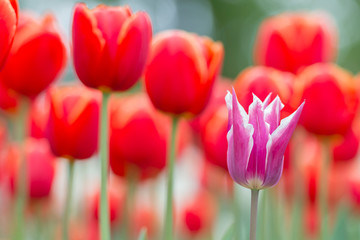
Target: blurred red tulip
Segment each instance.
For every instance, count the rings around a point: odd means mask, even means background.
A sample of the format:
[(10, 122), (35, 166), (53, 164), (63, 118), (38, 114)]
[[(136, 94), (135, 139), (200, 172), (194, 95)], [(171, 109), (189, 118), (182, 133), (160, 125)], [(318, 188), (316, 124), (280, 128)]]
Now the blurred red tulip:
[(350, 205), (355, 212), (353, 213), (360, 214), (360, 179), (359, 170), (360, 169), (356, 168), (356, 173), (351, 175), (349, 178), (349, 183), (348, 181), (349, 187), (349, 193)]
[(204, 190), (200, 190), (195, 197), (195, 198), (185, 204), (181, 211), (180, 218), (181, 216), (182, 229), (186, 235), (194, 236), (197, 235), (202, 235), (209, 236), (208, 234), (211, 232), (216, 219), (217, 209), (216, 203), (214, 197), (208, 192)]
[(207, 161), (205, 161), (202, 168), (200, 170), (199, 174), (201, 186), (218, 195), (221, 196), (227, 197), (228, 196), (232, 196), (234, 187), (234, 184), (232, 179), (228, 173), (228, 172), (212, 164)]
[(30, 128), (30, 135), (31, 137), (40, 139), (41, 138), (46, 138), (46, 130), (49, 114), (50, 105), (49, 100), (46, 95), (38, 98), (33, 102), (32, 103), (29, 114)]
[(133, 238), (131, 239), (137, 239), (142, 229), (145, 228), (147, 233), (147, 238), (150, 239), (159, 239), (154, 237), (158, 236), (157, 235), (160, 229), (159, 217), (158, 214), (153, 207), (142, 205), (137, 205), (135, 208), (133, 215), (132, 224), (132, 232)]
[(320, 222), (321, 220), (319, 215), (319, 211), (317, 206), (312, 204), (308, 204), (305, 206), (304, 215), (304, 222), (305, 232), (308, 237), (310, 237), (310, 239), (316, 238), (317, 235), (320, 228)]
[(337, 31), (330, 17), (323, 13), (307, 13), (303, 12), (293, 13), (289, 12), (268, 18), (261, 24), (255, 44), (254, 53), (254, 60), (256, 64), (263, 65), (276, 68), (280, 70), (296, 73), (304, 67), (320, 62), (330, 62), (336, 59), (337, 47)]
[(40, 20), (24, 13), (20, 13), (18, 26), (16, 31), (16, 35), (6, 63), (0, 75), (0, 80), (7, 86), (22, 95), (29, 97), (34, 97), (47, 88), (59, 75), (65, 66), (66, 58), (66, 50), (55, 21), (53, 15), (47, 15)]
[[(110, 162), (111, 168), (116, 175), (124, 176), (129, 169), (137, 171), (138, 169), (141, 178), (147, 178), (156, 176), (166, 165), (166, 151), (167, 141), (170, 129), (170, 121), (166, 116), (156, 111), (145, 94), (139, 94), (123, 98), (113, 98), (110, 103), (110, 151)], [(179, 145), (181, 142), (181, 136), (179, 136)], [(141, 151), (138, 150), (141, 145)]]
[(204, 127), (201, 133), (201, 140), (206, 159), (206, 160), (215, 165), (222, 168), (227, 172), (228, 169), (227, 164), (227, 149), (228, 145), (226, 135), (227, 137), (228, 125), (228, 110), (225, 104), (219, 108), (213, 113), (211, 117), (204, 126)]
[(0, 81), (0, 108), (5, 111), (10, 112), (15, 112), (17, 108), (18, 104), (18, 98), (17, 94), (6, 86)]
[(253, 101), (253, 94), (259, 97), (260, 100), (264, 101), (267, 96), (272, 92), (271, 100), (278, 96), (286, 107), (283, 111), (287, 110), (291, 112), (296, 109), (289, 109), (289, 103), (291, 99), (293, 92), (293, 87), (294, 75), (290, 73), (280, 71), (273, 68), (260, 66), (256, 66), (254, 67), (250, 67), (241, 72), (237, 77), (234, 83), (234, 87), (238, 97), (239, 102), (244, 108), (247, 112), (249, 106)]
[(151, 49), (149, 62), (145, 72), (145, 81), (146, 89), (154, 106), (159, 110), (177, 115), (182, 114), (187, 114), (191, 116), (197, 115), (204, 109), (210, 98), (214, 83), (221, 69), (224, 52), (222, 44), (218, 42), (213, 42), (210, 38), (196, 36), (197, 35), (178, 30), (168, 31), (159, 34), (154, 38)]
[(49, 118), (47, 124), (46, 135), (49, 141), (52, 150), (55, 155), (59, 157), (64, 157), (75, 160), (78, 159), (86, 159), (92, 156), (97, 151), (98, 139), (98, 128), (100, 93), (95, 90), (91, 90), (85, 87), (77, 86), (60, 87), (49, 89), (48, 96), (50, 103)]
[(356, 88), (356, 83), (352, 75), (343, 69), (333, 64), (318, 63), (306, 68), (297, 76), (294, 89), (296, 94), (295, 99), (296, 104), (305, 100), (306, 102), (300, 120), (300, 122), (309, 132), (322, 135), (345, 134), (350, 128), (356, 113), (359, 101)]
[[(49, 197), (55, 173), (55, 158), (52, 154), (47, 141), (43, 139), (41, 140), (29, 138), (25, 144), (25, 158), (27, 166), (27, 175), (28, 197), (33, 200)], [(5, 152), (3, 157), (4, 157), (6, 164), (6, 173), (8, 177), (8, 182), (11, 193), (15, 195), (17, 176), (19, 171), (20, 155), (20, 150), (17, 145), (13, 144), (8, 147)]]
[(80, 3), (75, 6), (72, 31), (74, 67), (79, 78), (86, 86), (103, 90), (112, 90), (116, 91), (128, 89), (135, 84), (142, 74), (146, 63), (152, 36), (152, 31), (150, 19), (145, 12), (132, 13), (129, 7), (109, 7), (104, 5), (100, 5), (94, 9), (89, 10), (84, 3)]
[(359, 147), (359, 136), (357, 136), (354, 132), (353, 128), (351, 127), (344, 136), (340, 136), (340, 140), (337, 141), (332, 144), (332, 155), (334, 163), (342, 163), (351, 162), (351, 160), (354, 160), (357, 155)]
[(18, 4), (17, 0), (0, 0), (0, 20), (1, 18), (0, 27), (1, 36), (0, 41), (0, 71), (3, 66), (5, 62), (13, 41), (16, 30), (16, 28), (18, 20)]
[[(125, 197), (125, 190), (126, 189), (121, 186), (117, 185), (111, 185), (108, 189), (109, 214), (109, 217), (110, 223), (113, 227), (122, 217), (123, 208)], [(90, 215), (91, 220), (95, 220), (98, 224), (99, 220), (99, 216), (100, 196), (100, 189), (97, 189), (95, 193), (91, 198), (89, 208), (91, 216)]]

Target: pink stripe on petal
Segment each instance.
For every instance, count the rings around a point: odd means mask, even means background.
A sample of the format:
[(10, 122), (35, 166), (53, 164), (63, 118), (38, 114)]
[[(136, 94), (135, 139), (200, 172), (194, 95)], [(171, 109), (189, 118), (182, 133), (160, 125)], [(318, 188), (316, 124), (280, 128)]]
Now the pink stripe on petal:
[(265, 112), (265, 120), (270, 126), (270, 133), (271, 135), (278, 126), (279, 126), (280, 122), (280, 112), (281, 110), (284, 106), (281, 101), (279, 97), (278, 96), (266, 107)]
[(304, 101), (296, 111), (286, 118), (282, 120), (279, 127), (271, 134), (271, 138), (272, 142), (268, 152), (266, 170), (265, 179), (262, 187), (270, 187), (276, 184), (279, 180), (281, 176), (283, 167), (283, 163), (284, 153), (288, 143), (292, 135), (292, 134), (296, 127), (304, 105)]
[(272, 94), (271, 91), (265, 99), (263, 103), (263, 109), (264, 109), (269, 105), (271, 98)]
[(252, 137), (254, 130), (252, 126), (248, 122), (248, 117), (245, 111), (239, 103), (236, 97), (235, 91), (233, 89), (233, 96), (229, 92), (226, 97), (227, 106), (231, 115), (229, 119), (231, 126), (227, 136), (228, 142), (228, 154), (227, 160), (229, 172), (232, 178), (238, 183), (246, 187), (247, 183), (245, 176), (246, 167), (253, 145), (253, 141)]
[[(253, 94), (253, 103), (249, 107), (249, 122), (254, 128), (254, 132), (253, 136), (254, 145), (252, 149), (251, 153), (247, 167), (247, 176), (248, 182), (255, 177), (255, 181), (251, 181), (261, 184), (265, 177), (265, 165), (267, 152), (266, 147), (268, 141), (270, 137), (269, 130), (269, 124), (266, 123), (264, 117), (263, 105), (260, 99)], [(260, 186), (253, 186), (253, 188), (257, 188)]]

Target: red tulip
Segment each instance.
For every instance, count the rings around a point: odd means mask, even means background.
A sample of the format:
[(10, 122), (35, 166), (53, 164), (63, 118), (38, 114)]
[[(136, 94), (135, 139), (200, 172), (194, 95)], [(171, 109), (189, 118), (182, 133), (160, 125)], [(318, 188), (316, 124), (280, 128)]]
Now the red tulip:
[(18, 98), (17, 94), (6, 86), (0, 81), (0, 108), (8, 112), (15, 112), (17, 108), (18, 104)]
[(133, 238), (131, 239), (136, 239), (139, 235), (142, 229), (146, 227), (147, 237), (149, 239), (159, 239), (154, 237), (159, 233), (159, 231), (160, 227), (158, 214), (153, 207), (151, 207), (143, 205), (138, 205), (137, 207), (136, 205), (132, 218), (132, 232)]
[(241, 72), (237, 77), (234, 83), (234, 87), (237, 93), (239, 102), (244, 108), (247, 112), (249, 106), (253, 101), (253, 93), (260, 98), (263, 102), (267, 96), (272, 92), (271, 101), (277, 96), (279, 96), (281, 100), (287, 107), (285, 107), (284, 111), (292, 112), (295, 109), (290, 109), (289, 104), (293, 91), (293, 87), (294, 75), (290, 73), (280, 71), (272, 68), (260, 66), (256, 66), (254, 67), (250, 67)]
[(34, 97), (47, 88), (59, 75), (65, 65), (66, 59), (66, 50), (59, 32), (57, 28), (55, 20), (52, 15), (46, 15), (43, 19), (39, 20), (27, 14), (21, 13), (19, 19), (19, 23), (16, 31), (16, 35), (5, 66), (0, 75), (0, 80), (7, 86), (17, 92), (28, 97)]
[(149, 62), (145, 74), (145, 78), (146, 90), (152, 102), (156, 108), (162, 111), (175, 114), (188, 114), (192, 116), (199, 114), (205, 107), (210, 98), (214, 82), (220, 72), (224, 53), (222, 44), (218, 42), (214, 42), (208, 38), (189, 33), (182, 31), (176, 30), (174, 31), (169, 31), (158, 34), (154, 39), (152, 45)]
[(90, 10), (84, 4), (80, 3), (75, 6), (72, 31), (74, 67), (79, 78), (86, 86), (103, 90), (115, 90), (113, 91), (125, 90), (133, 86), (140, 77), (144, 69), (148, 54), (152, 35), (152, 30), (150, 20), (148, 16), (145, 12), (139, 12), (134, 15), (128, 7), (109, 7), (104, 5), (100, 5), (94, 9)]
[(100, 93), (94, 90), (90, 90), (85, 87), (76, 86), (70, 87), (61, 87), (50, 89), (48, 93), (50, 101), (50, 106), (49, 117), (47, 125), (46, 134), (52, 150), (56, 156), (69, 158), (72, 159), (86, 159), (92, 156), (97, 151), (98, 139), (98, 128)]
[(296, 73), (304, 67), (321, 62), (330, 62), (334, 60), (337, 52), (337, 32), (330, 17), (322, 13), (310, 13), (301, 12), (297, 13), (284, 13), (265, 20), (260, 27), (257, 37), (254, 50), (254, 60), (256, 64), (272, 67), (285, 71)]
[(41, 138), (46, 138), (46, 126), (48, 121), (50, 105), (49, 100), (46, 96), (42, 96), (38, 98), (32, 103), (29, 114), (30, 135), (31, 137), (40, 139)]
[(336, 163), (347, 162), (351, 162), (351, 160), (354, 160), (358, 152), (359, 146), (359, 136), (357, 136), (354, 132), (353, 128), (350, 128), (344, 136), (340, 136), (340, 140), (337, 141), (332, 144), (332, 156), (335, 164)]
[[(25, 160), (28, 167), (27, 170), (27, 179), (28, 195), (31, 200), (39, 199), (48, 197), (51, 193), (51, 189), (55, 173), (55, 158), (52, 154), (47, 141), (46, 140), (28, 139), (25, 144)], [(19, 171), (20, 155), (20, 150), (17, 145), (11, 145), (5, 152), (4, 156), (6, 163), (6, 172), (8, 175), (8, 183), (12, 194), (15, 193), (17, 177)]]
[(203, 190), (196, 194), (194, 199), (185, 204), (180, 215), (181, 215), (181, 220), (183, 231), (187, 234), (192, 236), (197, 235), (209, 234), (215, 222), (217, 209), (215, 200), (211, 194)]
[(3, 66), (5, 62), (13, 41), (15, 33), (18, 20), (18, 5), (17, 0), (0, 0), (0, 20), (1, 18), (0, 27), (1, 36), (0, 41), (0, 71)]
[[(135, 170), (140, 171), (140, 177), (145, 178), (156, 176), (166, 165), (166, 150), (168, 135), (170, 128), (170, 122), (168, 118), (156, 111), (145, 94), (139, 94), (124, 98), (112, 99), (110, 104), (111, 108), (110, 113), (110, 164), (112, 169), (115, 174), (122, 176), (131, 168), (135, 167)], [(141, 151), (138, 150), (141, 145)]]
[(310, 132), (323, 135), (341, 134), (345, 134), (351, 126), (357, 110), (358, 103), (358, 99), (356, 87), (356, 83), (352, 75), (348, 72), (333, 64), (327, 64), (319, 63), (308, 67), (301, 72), (296, 79), (296, 83), (294, 88), (297, 101), (301, 102), (306, 99), (306, 105), (305, 105), (299, 122)]
[(227, 137), (226, 139), (228, 128), (228, 112), (225, 104), (219, 108), (213, 113), (211, 117), (204, 126), (203, 130), (201, 134), (201, 140), (206, 159), (211, 163), (217, 166), (223, 168), (227, 172), (228, 169), (227, 164), (227, 150), (228, 146), (227, 141)]

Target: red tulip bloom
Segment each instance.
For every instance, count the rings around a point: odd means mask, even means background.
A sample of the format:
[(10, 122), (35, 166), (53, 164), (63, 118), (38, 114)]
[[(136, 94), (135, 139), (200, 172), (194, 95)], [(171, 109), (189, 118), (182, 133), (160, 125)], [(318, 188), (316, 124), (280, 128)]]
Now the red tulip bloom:
[(0, 30), (1, 34), (0, 43), (0, 70), (4, 64), (12, 44), (14, 37), (18, 20), (18, 5), (17, 0), (0, 0)]
[(204, 109), (210, 97), (214, 83), (221, 69), (224, 52), (222, 44), (218, 42), (213, 42), (211, 39), (182, 31), (177, 30), (160, 33), (154, 38), (150, 55), (149, 63), (145, 72), (145, 79), (146, 89), (154, 106), (159, 110), (177, 115), (182, 114), (197, 115)]
[(337, 52), (337, 32), (331, 18), (322, 13), (284, 13), (265, 20), (260, 27), (255, 44), (254, 55), (254, 59), (256, 64), (272, 67), (284, 71), (296, 73), (304, 67), (321, 62), (330, 62), (334, 60)]
[[(27, 179), (28, 195), (31, 200), (45, 198), (50, 195), (52, 185), (55, 173), (55, 158), (52, 154), (47, 141), (46, 140), (28, 139), (25, 144), (25, 160), (28, 167), (27, 170)], [(12, 194), (16, 193), (16, 182), (18, 178), (17, 176), (19, 171), (20, 155), (20, 150), (17, 145), (10, 145), (5, 152), (4, 156), (6, 163), (6, 173), (8, 177), (8, 183)]]
[(34, 101), (30, 109), (29, 116), (30, 136), (34, 138), (46, 138), (46, 128), (48, 120), (49, 114), (50, 105), (49, 100), (46, 95), (45, 96), (41, 96)]
[(284, 111), (292, 112), (294, 109), (289, 108), (289, 103), (291, 99), (293, 92), (293, 87), (294, 75), (290, 73), (280, 71), (273, 68), (260, 66), (256, 66), (254, 67), (250, 67), (241, 72), (237, 77), (234, 83), (234, 87), (237, 93), (238, 99), (240, 104), (244, 107), (246, 112), (253, 100), (253, 94), (259, 97), (260, 100), (264, 101), (269, 94), (272, 93), (271, 100), (272, 100), (277, 96), (279, 96), (281, 100), (286, 106)]
[(6, 86), (0, 81), (0, 108), (8, 112), (15, 112), (17, 108), (18, 104), (18, 98), (17, 94)]
[(334, 162), (334, 163), (349, 162), (353, 162), (350, 160), (355, 160), (355, 158), (358, 152), (359, 146), (359, 136), (356, 135), (353, 129), (354, 128), (350, 128), (347, 133), (343, 136), (341, 136), (339, 141), (334, 142), (332, 145), (332, 154)]
[(84, 4), (80, 3), (76, 5), (73, 20), (72, 34), (73, 44), (73, 57), (75, 70), (79, 78), (86, 86), (103, 90), (108, 90), (121, 91), (126, 90), (135, 84), (142, 74), (146, 63), (152, 36), (152, 31), (150, 19), (145, 12), (139, 12), (134, 15), (128, 7), (109, 7), (104, 5), (100, 5), (94, 9), (90, 10)]
[(86, 159), (92, 156), (97, 151), (98, 139), (98, 127), (100, 94), (96, 91), (87, 89), (86, 87), (61, 87), (50, 89), (48, 95), (50, 102), (49, 118), (48, 120), (46, 134), (52, 150), (56, 156), (69, 158), (70, 159)]
[(59, 75), (65, 66), (66, 58), (66, 50), (55, 21), (53, 15), (47, 15), (40, 20), (26, 14), (22, 13), (19, 18), (19, 23), (16, 31), (16, 35), (5, 66), (0, 75), (0, 79), (6, 86), (22, 95), (29, 97), (34, 97), (47, 88)]
[[(115, 174), (122, 176), (131, 168), (135, 167), (135, 171), (140, 171), (140, 177), (145, 178), (156, 176), (166, 165), (166, 150), (168, 135), (170, 128), (170, 122), (168, 118), (162, 114), (156, 111), (145, 94), (140, 94), (124, 98), (112, 99), (110, 103), (110, 149), (109, 151), (111, 168)], [(139, 150), (139, 145), (142, 148)]]
[(197, 193), (195, 197), (190, 201), (186, 203), (182, 210), (181, 214), (181, 220), (183, 231), (188, 235), (194, 236), (199, 235), (208, 234), (211, 230), (216, 219), (216, 215), (217, 211), (216, 203), (214, 197), (208, 192), (203, 190)]
[(341, 134), (345, 134), (351, 126), (357, 110), (358, 104), (358, 97), (356, 87), (356, 83), (352, 75), (345, 70), (333, 64), (329, 64), (319, 63), (305, 68), (297, 77), (294, 89), (296, 94), (295, 100), (301, 102), (305, 99), (307, 103), (304, 107), (303, 112), (300, 119), (300, 123), (310, 132), (323, 135)]

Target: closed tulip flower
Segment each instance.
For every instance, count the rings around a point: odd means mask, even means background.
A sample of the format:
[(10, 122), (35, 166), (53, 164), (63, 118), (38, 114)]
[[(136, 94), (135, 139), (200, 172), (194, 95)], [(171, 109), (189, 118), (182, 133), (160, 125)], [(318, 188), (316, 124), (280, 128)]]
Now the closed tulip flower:
[(293, 113), (280, 121), (280, 110), (284, 107), (278, 96), (269, 104), (269, 97), (263, 102), (254, 95), (253, 103), (249, 107), (248, 115), (243, 108), (238, 102), (233, 89), (233, 94), (228, 93), (226, 100), (229, 112), (229, 123), (230, 129), (228, 133), (228, 166), (231, 177), (239, 184), (248, 188), (257, 190), (273, 186), (279, 181), (282, 172), (284, 153), (287, 145), (299, 119), (304, 103)]
[(153, 41), (148, 65), (145, 72), (145, 83), (147, 92), (152, 102), (156, 108), (162, 111), (176, 115), (185, 114), (192, 116), (199, 114), (205, 107), (210, 97), (214, 83), (221, 69), (224, 52), (222, 44), (218, 42), (214, 42), (208, 38), (178, 30), (162, 32), (156, 36)]
[(0, 70), (4, 64), (12, 44), (16, 30), (16, 28), (18, 20), (18, 5), (17, 0), (0, 0), (0, 19), (2, 20), (0, 23), (0, 30), (1, 34), (0, 45)]
[(98, 127), (100, 94), (94, 90), (90, 90), (85, 87), (61, 87), (50, 89), (48, 93), (50, 101), (50, 107), (46, 133), (48, 139), (52, 150), (56, 156), (69, 158), (70, 159), (86, 159), (92, 156), (97, 151), (98, 141)]
[(330, 17), (323, 13), (307, 13), (303, 12), (293, 13), (289, 12), (268, 18), (261, 25), (257, 37), (254, 50), (254, 59), (256, 64), (272, 67), (284, 71), (296, 73), (304, 67), (321, 62), (329, 62), (335, 60), (337, 49), (337, 32)]
[(85, 4), (80, 3), (76, 5), (73, 19), (72, 34), (74, 67), (79, 78), (86, 86), (103, 90), (123, 91), (129, 88), (135, 84), (142, 74), (146, 63), (152, 36), (152, 30), (150, 20), (148, 16), (145, 12), (132, 13), (129, 7), (109, 7), (104, 5), (100, 5), (92, 10), (88, 9)]
[(294, 99), (299, 102), (306, 98), (307, 103), (304, 108), (300, 122), (309, 132), (322, 135), (345, 134), (351, 126), (357, 110), (358, 104), (357, 86), (352, 74), (341, 68), (333, 64), (318, 63), (308, 67), (299, 74), (296, 79), (296, 83), (294, 88), (296, 97)]
[(36, 96), (50, 85), (59, 75), (65, 66), (66, 58), (66, 50), (54, 18), (52, 15), (46, 15), (41, 19), (37, 19), (25, 13), (21, 13), (19, 17), (19, 23), (16, 31), (16, 35), (6, 63), (0, 75), (0, 80), (11, 89), (20, 94), (31, 98)]

